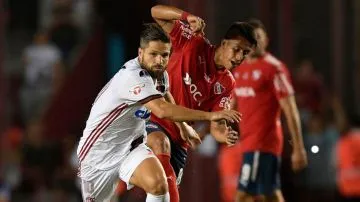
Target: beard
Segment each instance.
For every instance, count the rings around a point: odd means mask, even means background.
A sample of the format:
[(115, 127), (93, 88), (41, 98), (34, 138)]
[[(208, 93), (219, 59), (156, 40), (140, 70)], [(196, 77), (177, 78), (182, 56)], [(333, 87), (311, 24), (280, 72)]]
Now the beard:
[(143, 58), (141, 62), (140, 60), (140, 64), (143, 69), (147, 70), (147, 71), (153, 79), (154, 78), (160, 78), (162, 77), (165, 70), (165, 68), (161, 65), (155, 65), (151, 66), (146, 64), (146, 63), (143, 62)]

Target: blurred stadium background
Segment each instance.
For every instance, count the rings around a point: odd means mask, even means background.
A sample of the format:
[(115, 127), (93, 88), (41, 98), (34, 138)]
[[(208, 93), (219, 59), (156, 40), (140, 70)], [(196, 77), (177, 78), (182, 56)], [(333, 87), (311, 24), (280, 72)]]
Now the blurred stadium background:
[[(0, 184), (0, 202), (16, 201), (54, 201), (80, 201), (79, 188), (76, 180), (77, 164), (75, 153), (77, 142), (81, 135), (92, 103), (97, 93), (110, 77), (116, 72), (123, 62), (136, 56), (138, 44), (139, 29), (142, 22), (151, 22), (150, 9), (153, 4), (160, 3), (174, 5), (202, 17), (207, 22), (206, 33), (212, 43), (217, 43), (230, 23), (236, 20), (244, 21), (252, 17), (258, 18), (264, 22), (270, 38), (270, 51), (285, 62), (291, 70), (302, 118), (305, 145), (308, 150), (309, 167), (297, 175), (290, 170), (290, 144), (286, 140), (283, 154), (282, 183), (285, 199), (290, 202), (337, 201), (339, 184), (337, 180), (339, 158), (336, 148), (344, 134), (336, 126), (337, 120), (346, 120), (348, 112), (360, 114), (360, 0), (176, 0), (134, 0), (126, 2), (118, 0), (0, 0)], [(218, 156), (216, 151), (220, 148), (211, 138), (207, 138), (198, 150), (192, 151), (180, 189), (183, 202), (220, 202), (220, 189), (218, 173)], [(356, 160), (360, 172), (360, 153)], [(353, 186), (360, 187), (359, 176)]]

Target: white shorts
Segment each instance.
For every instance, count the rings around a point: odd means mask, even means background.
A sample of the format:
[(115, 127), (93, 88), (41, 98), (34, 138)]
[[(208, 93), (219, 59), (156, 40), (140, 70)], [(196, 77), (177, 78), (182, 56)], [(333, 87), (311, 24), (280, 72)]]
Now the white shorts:
[(81, 179), (81, 187), (83, 199), (84, 202), (109, 202), (114, 195), (115, 190), (119, 179), (125, 182), (128, 190), (134, 186), (129, 183), (129, 181), (133, 173), (143, 160), (152, 157), (156, 158), (151, 149), (144, 144), (146, 143), (142, 143), (128, 154), (121, 163), (117, 166), (108, 170), (99, 170), (85, 163), (81, 163), (79, 176)]

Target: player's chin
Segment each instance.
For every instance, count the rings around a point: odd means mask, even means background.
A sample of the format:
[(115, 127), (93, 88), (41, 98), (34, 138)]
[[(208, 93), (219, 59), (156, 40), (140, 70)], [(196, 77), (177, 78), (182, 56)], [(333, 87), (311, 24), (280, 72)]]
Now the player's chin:
[(153, 69), (153, 73), (158, 76), (164, 73), (164, 69), (156, 68), (157, 69)]

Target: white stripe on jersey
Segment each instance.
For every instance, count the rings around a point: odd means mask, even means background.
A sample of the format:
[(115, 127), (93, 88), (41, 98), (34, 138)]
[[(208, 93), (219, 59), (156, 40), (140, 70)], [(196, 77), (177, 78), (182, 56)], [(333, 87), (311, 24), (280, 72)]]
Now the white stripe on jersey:
[(146, 71), (141, 67), (137, 58), (127, 62), (116, 74), (100, 92), (92, 106), (91, 111), (77, 149), (77, 153), (80, 161), (88, 164), (97, 169), (108, 169), (121, 163), (121, 161), (130, 151), (132, 141), (142, 136), (146, 139), (145, 121), (150, 115), (150, 111), (143, 106), (143, 101), (148, 101), (156, 98), (161, 97), (155, 86), (153, 78), (148, 74), (141, 73)]
[(288, 79), (284, 73), (284, 68), (283, 63), (270, 54), (266, 54), (266, 55), (264, 58), (264, 60), (271, 64), (276, 68), (279, 73), (274, 77), (274, 85), (277, 91), (284, 92), (288, 94), (294, 94), (294, 90)]
[(79, 156), (80, 161), (82, 161), (85, 157), (91, 147), (94, 143), (109, 125), (120, 115), (124, 108), (128, 107), (127, 106), (126, 104), (122, 104), (116, 108), (105, 117), (100, 123), (91, 133), (86, 139), (85, 142), (80, 151)]

